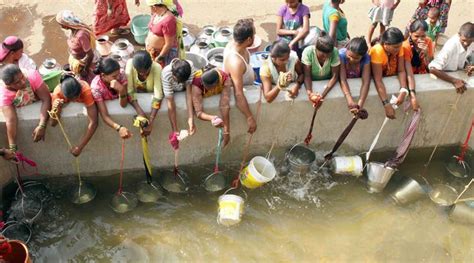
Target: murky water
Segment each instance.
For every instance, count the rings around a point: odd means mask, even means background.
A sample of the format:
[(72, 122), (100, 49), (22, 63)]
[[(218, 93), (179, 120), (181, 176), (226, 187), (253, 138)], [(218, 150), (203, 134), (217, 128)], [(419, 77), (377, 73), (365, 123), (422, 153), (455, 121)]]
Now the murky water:
[[(182, 261), (193, 262), (216, 261), (244, 262), (248, 261), (335, 262), (385, 261), (408, 262), (474, 262), (474, 227), (453, 222), (448, 219), (446, 211), (436, 206), (427, 197), (405, 207), (396, 206), (388, 200), (388, 194), (401, 183), (402, 175), (415, 175), (421, 172), (423, 163), (428, 157), (428, 151), (413, 151), (382, 194), (368, 194), (364, 179), (344, 176), (330, 176), (326, 170), (320, 175), (311, 174), (303, 176), (281, 176), (262, 188), (247, 192), (245, 214), (240, 225), (232, 227), (219, 226), (216, 221), (218, 194), (209, 194), (199, 187), (199, 177), (204, 177), (212, 171), (211, 167), (181, 167), (196, 180), (189, 194), (168, 194), (156, 204), (139, 204), (135, 210), (127, 214), (115, 214), (109, 206), (112, 195), (117, 189), (119, 176), (87, 179), (96, 185), (99, 193), (93, 202), (81, 206), (73, 205), (66, 199), (67, 185), (76, 183), (75, 178), (48, 180), (48, 186), (54, 191), (55, 197), (34, 227), (34, 236), (28, 247), (36, 262), (173, 262)], [(430, 183), (448, 182), (459, 190), (469, 180), (454, 178), (446, 173), (442, 161), (450, 154), (446, 149), (431, 165), (427, 174)], [(125, 184), (127, 189), (132, 189), (133, 184), (145, 179), (141, 172), (126, 174)], [(230, 175), (235, 175), (236, 165), (222, 165)], [(375, 154), (374, 159), (385, 159), (387, 154)], [(281, 154), (276, 156), (276, 164), (281, 160)], [(310, 178), (314, 178), (309, 186), (305, 184)]]

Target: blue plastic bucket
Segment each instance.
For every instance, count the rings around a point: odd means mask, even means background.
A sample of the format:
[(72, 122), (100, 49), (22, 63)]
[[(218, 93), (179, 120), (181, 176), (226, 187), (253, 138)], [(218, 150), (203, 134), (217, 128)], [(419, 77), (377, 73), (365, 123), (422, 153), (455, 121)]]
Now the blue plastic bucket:
[(147, 31), (143, 33), (137, 33), (133, 27), (131, 27), (131, 32), (134, 37), (134, 39), (137, 43), (141, 45), (145, 45), (145, 41), (148, 34), (148, 29), (147, 27)]
[(142, 14), (143, 15), (138, 15), (134, 17), (133, 18), (131, 24), (131, 30), (137, 35), (139, 36), (142, 35), (146, 35), (148, 32), (148, 25), (151, 19), (151, 16)]
[(255, 82), (260, 83), (261, 85), (260, 73), (259, 75), (260, 69), (260, 68), (265, 60), (271, 55), (270, 54), (269, 52), (257, 52), (250, 55), (250, 64), (255, 72), (256, 78)]

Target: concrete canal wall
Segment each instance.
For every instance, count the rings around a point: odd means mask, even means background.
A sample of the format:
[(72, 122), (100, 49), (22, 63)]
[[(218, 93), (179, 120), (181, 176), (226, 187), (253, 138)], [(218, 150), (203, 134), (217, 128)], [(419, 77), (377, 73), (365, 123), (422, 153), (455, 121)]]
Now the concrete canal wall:
[[(418, 97), (423, 113), (421, 122), (413, 143), (413, 147), (430, 147), (438, 143), (442, 145), (457, 144), (464, 140), (473, 115), (474, 95), (472, 87), (461, 97), (450, 122), (445, 136), (441, 138), (440, 134), (457, 96), (452, 85), (428, 75), (417, 75), (416, 80)], [(262, 103), (257, 132), (254, 137), (251, 154), (265, 153), (274, 140), (278, 146), (290, 146), (304, 139), (308, 131), (313, 110), (302, 88), (300, 95), (292, 104), (286, 101), (282, 93), (272, 104)], [(66, 144), (59, 127), (48, 127), (45, 142), (33, 143), (30, 134), (38, 122), (40, 103), (17, 109), (19, 121), (17, 145), (24, 154), (38, 163), (38, 170), (41, 176), (60, 176), (76, 173), (72, 164), (73, 158), (67, 151)], [(119, 168), (121, 142), (117, 133), (100, 120), (98, 129), (80, 157), (82, 172), (86, 175), (109, 174)], [(329, 151), (333, 144), (352, 117), (348, 112), (345, 100), (340, 88), (336, 86), (329, 95), (317, 115), (313, 134), (312, 147), (318, 150)], [(358, 122), (343, 146), (347, 150), (356, 154), (367, 150), (385, 117), (380, 100), (373, 83), (365, 106), (369, 113), (369, 119)], [(179, 164), (212, 163), (217, 137), (217, 129), (213, 128), (210, 123), (196, 120), (197, 132), (180, 144)], [(166, 103), (163, 103), (149, 140), (153, 166), (161, 167), (174, 165), (174, 154), (168, 142), (170, 126), (167, 114)], [(132, 107), (121, 108), (117, 101), (110, 101), (107, 108), (115, 121), (131, 129), (134, 134), (133, 138), (126, 141), (126, 152), (125, 169), (143, 168), (139, 131), (132, 127), (132, 117), (135, 113)], [(231, 142), (223, 152), (223, 160), (240, 160), (247, 137), (247, 126), (244, 117), (231, 101)], [(62, 120), (73, 143), (77, 143), (86, 129), (87, 121), (82, 104), (71, 103), (63, 109)], [(394, 149), (399, 143), (405, 127), (411, 116), (398, 109), (397, 119), (389, 122), (383, 132), (376, 149)], [(180, 128), (186, 128), (185, 94), (181, 93), (176, 95), (177, 111)], [(14, 165), (0, 160), (0, 185), (6, 184), (14, 173)], [(260, 92), (254, 88), (250, 88), (246, 93), (251, 109), (255, 114)], [(389, 94), (398, 93), (399, 86), (397, 78), (384, 78)], [(219, 97), (205, 99), (205, 109), (210, 112), (217, 112)], [(5, 121), (0, 115), (0, 145), (7, 146)], [(139, 101), (144, 109), (149, 109), (152, 94), (138, 94)], [(353, 95), (358, 95), (361, 80), (349, 80)], [(327, 81), (318, 81), (313, 84), (315, 90), (321, 90)], [(462, 72), (454, 72), (453, 74), (465, 79), (468, 77)], [(474, 147), (473, 139), (469, 146)]]

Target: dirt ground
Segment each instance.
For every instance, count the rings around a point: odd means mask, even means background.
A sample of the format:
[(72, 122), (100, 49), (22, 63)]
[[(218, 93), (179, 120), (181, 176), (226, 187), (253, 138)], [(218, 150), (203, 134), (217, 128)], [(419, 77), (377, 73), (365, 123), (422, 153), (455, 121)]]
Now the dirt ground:
[[(24, 40), (26, 47), (25, 51), (39, 64), (46, 58), (54, 57), (61, 63), (65, 63), (67, 57), (66, 36), (54, 20), (56, 12), (65, 9), (72, 10), (88, 23), (92, 23), (93, 6), (94, 0), (32, 0), (28, 1), (20, 0), (0, 0), (0, 38), (4, 39), (7, 35), (17, 35)], [(275, 40), (275, 14), (285, 0), (181, 0), (184, 10), (184, 22), (193, 33), (197, 34), (204, 25), (232, 26), (238, 18), (254, 18), (257, 29), (257, 33), (265, 42)], [(371, 0), (346, 0), (342, 7), (346, 14), (349, 22), (349, 32), (352, 37), (366, 34), (369, 24), (367, 13), (371, 6)], [(450, 36), (457, 32), (460, 25), (467, 21), (473, 20), (474, 0), (454, 0), (450, 13), (448, 28), (446, 34)], [(403, 0), (396, 10), (394, 15), (393, 26), (404, 27), (415, 10), (418, 0)], [(304, 0), (303, 2), (311, 8), (311, 25), (322, 26), (322, 4), (327, 0)], [(149, 13), (149, 9), (144, 0), (140, 6), (136, 7), (133, 0), (128, 0), (128, 6), (131, 17), (138, 14)]]

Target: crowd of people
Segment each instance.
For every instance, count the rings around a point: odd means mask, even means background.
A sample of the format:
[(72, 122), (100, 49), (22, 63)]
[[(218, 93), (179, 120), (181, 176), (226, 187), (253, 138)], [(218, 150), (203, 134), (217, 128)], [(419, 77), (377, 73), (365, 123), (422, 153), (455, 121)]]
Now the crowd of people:
[[(164, 98), (167, 104), (169, 121), (171, 125), (170, 142), (174, 146), (179, 132), (174, 94), (178, 92), (186, 92), (187, 130), (191, 136), (196, 132), (195, 118), (210, 122), (214, 127), (223, 128), (223, 142), (226, 146), (230, 140), (230, 97), (234, 94), (237, 108), (246, 118), (249, 133), (254, 133), (257, 128), (256, 116), (251, 112), (243, 87), (254, 84), (256, 77), (250, 62), (249, 48), (254, 42), (256, 30), (252, 19), (239, 19), (233, 27), (233, 39), (224, 49), (224, 69), (211, 67), (195, 68), (185, 58), (182, 36), (182, 23), (183, 9), (177, 0), (145, 0), (152, 14), (144, 50), (137, 51), (127, 62), (123, 71), (119, 62), (109, 57), (100, 57), (95, 49), (95, 38), (102, 34), (128, 34), (126, 27), (130, 21), (125, 0), (109, 1), (95, 0), (94, 23), (91, 28), (71, 11), (62, 11), (57, 14), (56, 21), (63, 29), (70, 31), (67, 41), (69, 56), (69, 68), (62, 74), (59, 85), (50, 93), (37, 69), (35, 62), (24, 53), (22, 40), (14, 36), (5, 37), (0, 50), (0, 103), (6, 123), (9, 148), (0, 150), (0, 155), (11, 160), (18, 149), (16, 140), (18, 121), (16, 109), (41, 100), (39, 122), (32, 132), (34, 142), (44, 140), (48, 123), (54, 127), (58, 121), (49, 118), (48, 111), (53, 111), (60, 115), (63, 105), (70, 102), (83, 103), (87, 111), (88, 125), (84, 135), (70, 150), (72, 155), (79, 156), (92, 137), (98, 125), (98, 115), (125, 140), (133, 135), (127, 125), (116, 122), (109, 113), (105, 101), (116, 100), (122, 108), (130, 104), (139, 116), (147, 119), (141, 130), (141, 136), (150, 136)], [(269, 56), (260, 69), (260, 75), (263, 97), (269, 104), (283, 91), (291, 98), (296, 98), (304, 84), (307, 96), (313, 107), (320, 107), (328, 93), (338, 82), (346, 99), (349, 112), (355, 115), (364, 107), (372, 79), (386, 115), (390, 119), (396, 118), (393, 105), (409, 101), (414, 112), (420, 108), (417, 98), (414, 74), (432, 73), (440, 79), (451, 83), (459, 94), (467, 89), (465, 81), (451, 76), (446, 71), (465, 70), (468, 75), (473, 74), (474, 24), (470, 22), (464, 23), (455, 35), (450, 38), (435, 57), (435, 49), (439, 34), (445, 32), (451, 0), (420, 0), (419, 5), (405, 30), (389, 26), (400, 0), (372, 0), (373, 6), (369, 12), (369, 28), (367, 37), (351, 37), (348, 31), (348, 20), (342, 8), (345, 0), (325, 0), (322, 15), (323, 28), (318, 30), (317, 37), (307, 46), (304, 41), (310, 32), (310, 9), (300, 0), (286, 0), (278, 11), (276, 22), (278, 39), (273, 42)], [(384, 83), (384, 77), (398, 76), (400, 91), (396, 100), (391, 102)], [(220, 95), (220, 115), (215, 115), (205, 112), (204, 98)], [(362, 80), (358, 98), (352, 95), (348, 80), (356, 77)], [(143, 92), (153, 93), (151, 105), (140, 105), (136, 95)], [(324, 87), (313, 87), (316, 80), (328, 80)], [(376, 26), (380, 29), (379, 35), (374, 37)]]

